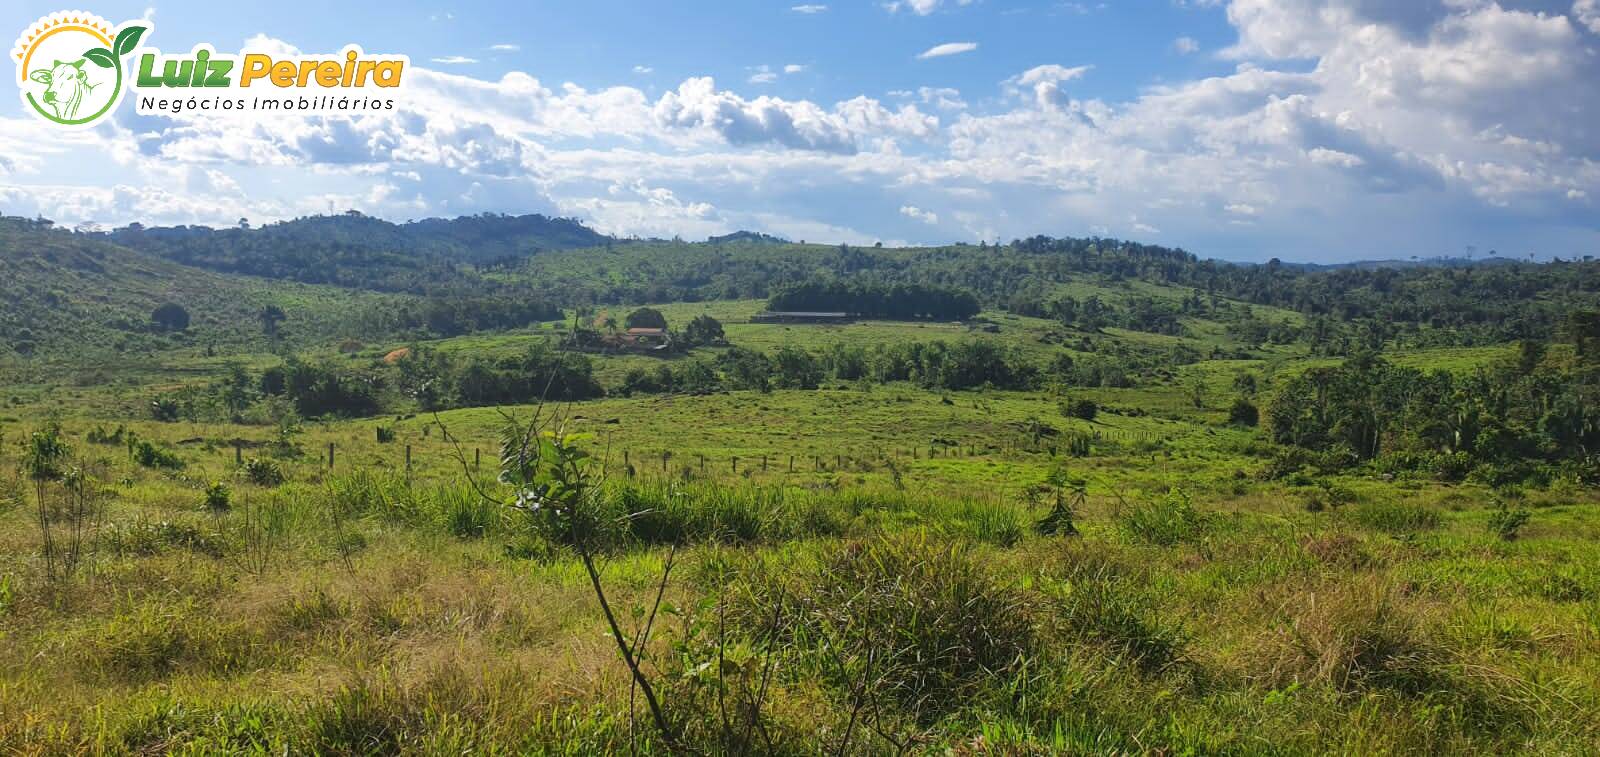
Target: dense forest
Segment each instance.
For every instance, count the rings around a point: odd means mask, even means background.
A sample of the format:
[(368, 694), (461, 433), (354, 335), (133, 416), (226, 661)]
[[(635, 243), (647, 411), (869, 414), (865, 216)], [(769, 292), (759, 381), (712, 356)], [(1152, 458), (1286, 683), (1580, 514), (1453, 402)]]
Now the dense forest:
[(515, 261), (547, 250), (594, 246), (610, 240), (572, 220), (534, 215), (514, 216), (487, 214), (449, 219), (435, 218), (396, 224), (352, 211), (341, 215), (305, 217), (253, 228), (243, 218), (236, 228), (216, 229), (201, 226), (147, 227), (135, 224), (100, 235), (112, 242), (184, 264), (215, 271), (381, 291), (425, 294), (463, 292), (492, 286), (474, 273), (476, 269)]
[(835, 281), (814, 281), (780, 287), (769, 300), (768, 309), (774, 311), (844, 312), (856, 316), (902, 320), (964, 320), (977, 315), (981, 308), (977, 298), (969, 292), (948, 287), (928, 286), (914, 283), (889, 285)]

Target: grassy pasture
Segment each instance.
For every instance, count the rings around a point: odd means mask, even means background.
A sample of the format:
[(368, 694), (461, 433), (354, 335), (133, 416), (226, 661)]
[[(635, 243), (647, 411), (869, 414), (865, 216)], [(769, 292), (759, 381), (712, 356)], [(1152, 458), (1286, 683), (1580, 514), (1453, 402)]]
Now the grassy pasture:
[[(1258, 432), (1226, 424), (1239, 373), (1274, 379), (1324, 362), (1271, 349), (1252, 360), (1204, 360), (1134, 388), (949, 392), (831, 382), (821, 390), (602, 398), (561, 408), (568, 432), (603, 464), (604, 548), (599, 570), (627, 634), (638, 633), (661, 591), (664, 610), (646, 660), (684, 741), (706, 752), (778, 753), (1133, 754), (1594, 753), (1600, 736), (1600, 497), (1564, 482), (1528, 491), (1365, 476), (1263, 478), (1270, 458)], [(269, 366), (270, 354), (162, 352), (149, 372), (79, 387), (41, 381), (7, 388), (18, 398), (0, 416), (0, 751), (21, 754), (87, 753), (578, 754), (666, 751), (630, 686), (578, 555), (521, 512), (480, 500), (469, 475), (501, 502), (512, 495), (494, 482), (501, 411), (528, 416), (529, 407), (307, 422), (285, 438), (272, 426), (148, 421), (148, 400), (159, 388), (211, 380), (230, 360)], [(67, 579), (46, 575), (33, 485), (22, 471), (17, 441), (52, 417), (62, 422), (75, 461), (98, 480), (81, 563)], [(732, 343), (757, 349), (968, 338), (965, 326), (868, 322), (835, 328), (744, 324), (757, 300), (662, 305), (674, 325), (706, 312), (723, 320)], [(1086, 481), (1073, 538), (1036, 532), (1058, 493), (1047, 484), (1055, 470)], [(553, 323), (535, 331), (445, 339), (431, 346), (461, 355), (513, 353), (555, 331)], [(89, 431), (122, 427), (179, 458), (180, 470), (139, 466), (122, 443), (90, 443)], [(1041, 358), (1062, 348), (1040, 340), (1055, 324), (993, 313), (998, 338)], [(1509, 354), (1508, 348), (1395, 353), (1396, 362), (1468, 371)], [(760, 734), (742, 739), (725, 702), (767, 679)], [(657, 358), (598, 356), (602, 382)], [(59, 538), (73, 521), (59, 486), (44, 517)], [(1497, 500), (1529, 514), (1512, 539), (1502, 538)], [(258, 484), (235, 459), (268, 461), (285, 480)], [(1093, 422), (1064, 416), (1063, 402), (1091, 398), (1103, 408)], [(206, 508), (207, 488), (227, 483), (228, 508)], [(349, 360), (371, 360), (401, 343), (372, 343)], [(1089, 454), (1074, 458), (1064, 440), (1089, 434)], [(1100, 338), (1154, 343), (1171, 338), (1114, 332)], [(1207, 345), (1224, 335), (1203, 329), (1184, 340)]]

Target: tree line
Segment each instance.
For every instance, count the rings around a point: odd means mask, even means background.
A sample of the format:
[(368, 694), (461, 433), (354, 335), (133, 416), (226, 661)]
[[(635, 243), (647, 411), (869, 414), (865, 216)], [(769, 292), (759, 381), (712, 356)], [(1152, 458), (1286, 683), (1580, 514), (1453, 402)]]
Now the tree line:
[(981, 308), (977, 298), (970, 292), (951, 287), (917, 284), (887, 284), (871, 282), (835, 280), (821, 280), (785, 285), (777, 289), (768, 301), (768, 311), (841, 312), (856, 316), (897, 320), (964, 320), (977, 315)]
[(1600, 481), (1600, 315), (1585, 310), (1569, 315), (1563, 335), (1566, 342), (1553, 346), (1537, 339), (1520, 342), (1516, 356), (1492, 367), (1465, 374), (1397, 366), (1372, 353), (1362, 353), (1336, 366), (1309, 370), (1284, 382), (1267, 408), (1265, 416), (1271, 441), (1316, 455), (1305, 460), (1319, 467), (1337, 469), (1367, 464), (1388, 471), (1424, 471), (1451, 481), (1471, 475), (1490, 484), (1508, 483), (1566, 468), (1591, 482)]

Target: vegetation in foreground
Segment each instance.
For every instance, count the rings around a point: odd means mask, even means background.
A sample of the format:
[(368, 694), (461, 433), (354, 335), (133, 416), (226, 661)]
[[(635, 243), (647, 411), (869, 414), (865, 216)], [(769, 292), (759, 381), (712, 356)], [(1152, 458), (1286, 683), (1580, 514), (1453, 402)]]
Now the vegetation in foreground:
[[(394, 227), (346, 217), (262, 232), (139, 231), (90, 236), (4, 227), (29, 253), (7, 258), (7, 285), (50, 294), (0, 312), (6, 381), (0, 423), (0, 748), (7, 753), (1116, 753), (1588, 753), (1600, 748), (1600, 526), (1594, 415), (1600, 343), (1589, 264), (1305, 272), (1279, 267), (1225, 268), (1178, 252), (1099, 240), (1025, 240), (994, 250), (841, 250), (813, 245), (651, 242), (532, 254), (532, 235), (472, 248), (471, 235), (583, 233), (547, 219), (492, 218)], [(764, 306), (829, 309), (841, 302), (877, 315), (845, 326), (746, 323)], [(121, 322), (80, 318), (95, 266), (135, 282), (110, 306)], [(673, 348), (649, 356), (611, 349), (632, 325), (671, 327)], [(346, 262), (334, 278), (316, 278), (282, 241), (310, 239), (317, 264)], [(537, 278), (572, 299), (503, 297)], [(246, 279), (228, 251), (237, 242), (261, 253)], [(649, 269), (665, 250), (683, 255), (673, 272)], [(1505, 317), (1517, 296), (1538, 298), (1524, 318)], [(868, 284), (841, 286), (828, 276), (853, 272)]]

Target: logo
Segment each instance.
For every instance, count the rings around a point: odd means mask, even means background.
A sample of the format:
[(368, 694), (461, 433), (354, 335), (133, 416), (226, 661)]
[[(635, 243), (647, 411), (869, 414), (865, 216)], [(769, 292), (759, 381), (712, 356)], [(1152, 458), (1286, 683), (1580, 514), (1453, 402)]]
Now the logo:
[(281, 44), (224, 54), (208, 43), (195, 43), (188, 54), (169, 55), (156, 48), (139, 46), (152, 27), (145, 21), (125, 22), (116, 28), (102, 18), (82, 11), (61, 11), (39, 19), (18, 38), (13, 50), (20, 94), (28, 110), (44, 120), (67, 127), (84, 127), (94, 124), (116, 109), (126, 91), (134, 92), (137, 112), (143, 115), (303, 114), (307, 113), (350, 114), (393, 111), (409, 59), (403, 55), (369, 55), (356, 45), (347, 45), (336, 54), (307, 55)]
[(39, 19), (19, 36), (12, 51), (17, 67), (17, 81), (23, 103), (38, 117), (62, 126), (79, 127), (92, 125), (112, 111), (121, 102), (127, 73), (123, 59), (133, 52), (150, 27), (146, 21), (127, 22), (115, 27), (100, 17), (80, 11), (61, 11)]

